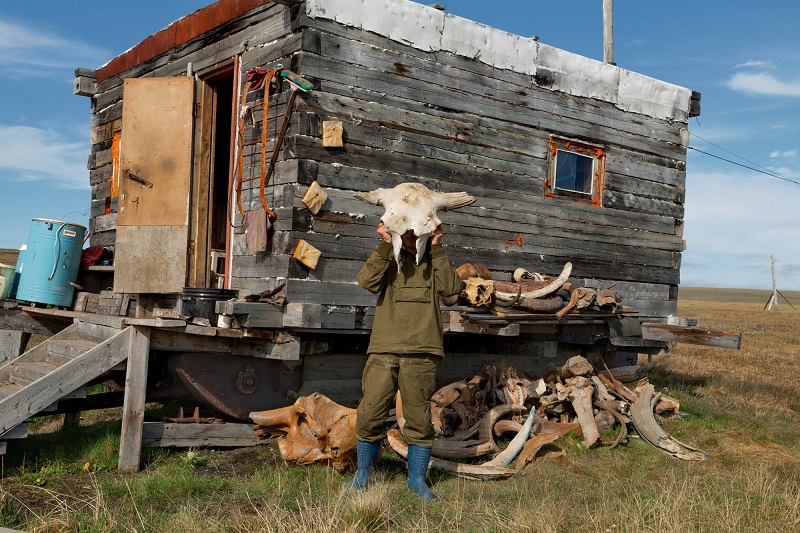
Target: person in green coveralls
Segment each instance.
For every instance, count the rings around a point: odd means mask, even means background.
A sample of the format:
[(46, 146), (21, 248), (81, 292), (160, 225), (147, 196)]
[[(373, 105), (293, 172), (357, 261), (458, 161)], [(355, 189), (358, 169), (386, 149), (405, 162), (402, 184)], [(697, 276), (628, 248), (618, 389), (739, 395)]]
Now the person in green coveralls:
[(434, 438), (431, 416), (430, 401), (436, 387), (435, 378), (439, 359), (444, 356), (442, 320), (438, 296), (452, 296), (461, 293), (462, 282), (445, 253), (441, 244), (443, 232), (441, 225), (437, 227), (419, 264), (415, 262), (417, 237), (410, 229), (401, 236), (402, 244), (398, 265), (393, 255), (392, 236), (381, 221), (377, 230), (382, 240), (358, 274), (357, 281), (360, 286), (379, 295), (368, 350), (368, 359), (362, 375), (363, 397), (358, 407), (356, 427), (358, 472), (348, 485), (351, 490), (363, 490), (370, 481), (380, 450), (380, 444), (386, 434), (384, 423), (398, 390), (401, 394), (405, 423), (403, 436), (408, 445), (408, 487), (419, 497), (426, 500), (436, 499), (425, 480)]

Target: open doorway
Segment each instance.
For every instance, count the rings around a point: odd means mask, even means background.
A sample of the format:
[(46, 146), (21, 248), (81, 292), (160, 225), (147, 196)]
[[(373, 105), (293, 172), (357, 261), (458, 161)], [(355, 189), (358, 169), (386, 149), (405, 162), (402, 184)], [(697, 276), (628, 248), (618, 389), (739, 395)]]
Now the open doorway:
[(232, 143), (234, 131), (233, 115), (235, 82), (234, 65), (230, 64), (209, 73), (199, 73), (195, 152), (195, 179), (193, 185), (194, 206), (193, 211), (192, 251), (190, 259), (190, 286), (205, 288), (225, 288), (226, 252), (230, 246), (229, 204), (230, 182), (232, 174)]

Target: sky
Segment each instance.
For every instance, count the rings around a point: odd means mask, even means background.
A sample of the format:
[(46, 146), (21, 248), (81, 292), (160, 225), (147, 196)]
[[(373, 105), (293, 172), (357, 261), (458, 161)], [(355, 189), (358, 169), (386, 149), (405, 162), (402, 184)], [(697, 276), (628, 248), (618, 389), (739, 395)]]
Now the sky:
[[(681, 286), (772, 289), (770, 256), (774, 254), (778, 290), (800, 290), (800, 31), (800, 2), (780, 0), (674, 0), (667, 2), (614, 0), (614, 58), (617, 66), (702, 93), (700, 117), (690, 119), (691, 148), (688, 155), (684, 237), (686, 245), (681, 268)], [(49, 218), (87, 225), (90, 196), (86, 164), (90, 148), (90, 99), (73, 95), (74, 71), (77, 67), (95, 69), (179, 18), (208, 4), (211, 0), (138, 0), (130, 3), (93, 0), (0, 2), (0, 248), (16, 248), (26, 242), (32, 218)], [(603, 60), (602, 0), (558, 2), (539, 0), (441, 0), (448, 12), (523, 36), (538, 36), (541, 42), (597, 60)]]

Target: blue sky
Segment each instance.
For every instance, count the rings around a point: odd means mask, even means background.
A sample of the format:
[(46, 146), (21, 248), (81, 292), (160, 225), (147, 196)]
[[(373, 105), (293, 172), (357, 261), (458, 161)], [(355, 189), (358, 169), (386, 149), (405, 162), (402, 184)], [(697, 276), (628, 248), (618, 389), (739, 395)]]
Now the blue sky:
[[(694, 148), (787, 178), (771, 177), (695, 151), (689, 152), (682, 285), (757, 288), (771, 288), (770, 253), (775, 255), (779, 290), (800, 290), (800, 31), (800, 2), (724, 0), (653, 2), (614, 0), (615, 62), (621, 67), (702, 92), (702, 114), (689, 123)], [(89, 151), (89, 99), (71, 94), (75, 67), (96, 68), (173, 21), (211, 2), (203, 0), (112, 2), (92, 0), (0, 2), (0, 247), (13, 248), (26, 242), (31, 218), (51, 218), (87, 224), (90, 201), (86, 163)], [(484, 0), (441, 1), (449, 12), (524, 36), (538, 35), (541, 42), (602, 61), (602, 0), (574, 0), (570, 3), (536, 0), (505, 0), (489, 3)]]

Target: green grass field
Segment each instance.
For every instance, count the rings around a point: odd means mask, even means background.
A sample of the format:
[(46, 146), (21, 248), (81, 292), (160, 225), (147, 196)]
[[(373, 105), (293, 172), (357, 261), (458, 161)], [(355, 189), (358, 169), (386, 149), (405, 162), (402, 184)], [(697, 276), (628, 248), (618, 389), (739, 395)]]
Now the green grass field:
[[(439, 500), (423, 506), (406, 490), (403, 463), (391, 450), (383, 453), (378, 483), (362, 494), (353, 495), (340, 490), (347, 479), (322, 466), (288, 467), (281, 462), (275, 443), (241, 450), (144, 450), (145, 468), (140, 474), (120, 474), (115, 471), (120, 427), (118, 410), (85, 414), (79, 429), (61, 429), (60, 417), (36, 421), (27, 440), (9, 444), (0, 485), (0, 526), (32, 531), (161, 531), (190, 532), (317, 531), (338, 533), (352, 531), (564, 531), (617, 532), (800, 531), (800, 415), (797, 398), (800, 391), (800, 346), (797, 328), (800, 315), (782, 301), (778, 311), (763, 311), (769, 291), (681, 288), (679, 314), (698, 318), (702, 327), (743, 332), (743, 347), (737, 351), (679, 344), (670, 355), (648, 365), (643, 372), (661, 390), (679, 399), (687, 419), (662, 421), (665, 431), (706, 451), (712, 458), (705, 462), (684, 462), (667, 457), (634, 435), (621, 448), (582, 450), (579, 437), (555, 442), (566, 456), (531, 464), (513, 479), (491, 482), (468, 481), (433, 472), (430, 480)], [(154, 404), (147, 416), (153, 420), (166, 415)], [(793, 303), (800, 301), (800, 294), (783, 292)]]

